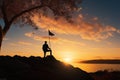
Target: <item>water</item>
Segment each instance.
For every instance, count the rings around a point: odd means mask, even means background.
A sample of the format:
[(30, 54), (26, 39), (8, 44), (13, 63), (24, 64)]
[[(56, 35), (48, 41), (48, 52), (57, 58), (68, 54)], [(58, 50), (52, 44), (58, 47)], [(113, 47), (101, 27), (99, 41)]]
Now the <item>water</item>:
[(83, 70), (89, 72), (95, 72), (99, 70), (104, 70), (113, 71), (117, 71), (115, 70), (120, 71), (120, 64), (90, 64), (78, 63), (74, 63), (72, 64), (74, 67), (78, 67)]

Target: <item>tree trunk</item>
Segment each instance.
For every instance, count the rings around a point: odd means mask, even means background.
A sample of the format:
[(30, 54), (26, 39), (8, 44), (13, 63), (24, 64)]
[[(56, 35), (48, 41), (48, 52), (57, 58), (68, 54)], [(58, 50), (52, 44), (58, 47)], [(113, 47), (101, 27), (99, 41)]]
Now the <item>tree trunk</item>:
[(0, 50), (1, 52), (1, 48), (3, 39), (8, 31), (10, 27), (10, 24), (8, 24), (2, 29), (1, 25), (0, 28)]
[(3, 38), (2, 27), (0, 25), (0, 52), (1, 50), (2, 42)]
[(2, 41), (1, 32), (0, 35), (0, 50), (1, 52)]
[(1, 11), (3, 15), (3, 19), (5, 23), (5, 27), (4, 25), (3, 30), (0, 24), (0, 50), (1, 52), (1, 48), (3, 39), (10, 28), (12, 23), (19, 17), (24, 14), (33, 10), (38, 9), (43, 7), (41, 4), (40, 6), (32, 7), (34, 8), (27, 9), (23, 11), (18, 14), (14, 15), (11, 19), (11, 20), (8, 21), (6, 14), (6, 12), (4, 6), (2, 6), (2, 11)]

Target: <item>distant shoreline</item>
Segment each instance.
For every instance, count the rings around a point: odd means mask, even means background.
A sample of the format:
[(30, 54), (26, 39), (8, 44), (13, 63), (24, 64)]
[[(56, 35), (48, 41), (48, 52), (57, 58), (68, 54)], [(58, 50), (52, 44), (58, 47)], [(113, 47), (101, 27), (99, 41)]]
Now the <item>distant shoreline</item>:
[(120, 64), (120, 59), (97, 59), (95, 60), (88, 60), (80, 61), (79, 63), (94, 64)]

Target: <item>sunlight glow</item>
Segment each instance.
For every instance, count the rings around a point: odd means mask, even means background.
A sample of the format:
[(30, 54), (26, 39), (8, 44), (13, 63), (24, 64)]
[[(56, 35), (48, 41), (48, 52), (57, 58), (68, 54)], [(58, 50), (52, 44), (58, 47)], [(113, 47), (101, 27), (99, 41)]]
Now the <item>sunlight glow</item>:
[(67, 58), (69, 57), (65, 58), (64, 57), (64, 61), (67, 63), (71, 63), (71, 58)]

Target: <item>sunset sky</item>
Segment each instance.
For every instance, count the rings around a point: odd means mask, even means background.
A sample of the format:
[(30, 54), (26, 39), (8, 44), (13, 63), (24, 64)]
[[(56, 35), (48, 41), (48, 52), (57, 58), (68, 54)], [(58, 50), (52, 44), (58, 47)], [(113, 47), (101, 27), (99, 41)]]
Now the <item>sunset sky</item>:
[[(12, 55), (31, 56), (39, 56), (43, 57), (42, 45), (46, 39), (48, 42), (48, 29), (56, 35), (52, 37), (51, 38), (51, 47), (53, 51), (53, 55), (60, 60), (69, 59), (73, 60), (71, 61), (76, 61), (90, 59), (120, 59), (120, 10), (120, 0), (83, 0), (83, 2), (80, 6), (80, 10), (73, 15), (73, 20), (76, 22), (73, 24), (68, 23), (64, 18), (59, 18), (57, 21), (52, 18), (52, 12), (50, 13), (50, 17), (41, 17), (41, 19), (38, 18), (37, 14), (36, 14), (31, 18), (32, 20), (39, 28), (38, 30), (34, 30), (30, 25), (24, 25), (23, 27), (19, 27), (19, 25), (17, 24), (12, 25), (11, 29), (10, 29), (5, 38), (2, 45), (2, 52), (0, 55), (9, 55), (14, 56)], [(4, 24), (1, 18), (0, 23), (1, 25), (5, 25)]]

